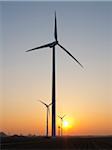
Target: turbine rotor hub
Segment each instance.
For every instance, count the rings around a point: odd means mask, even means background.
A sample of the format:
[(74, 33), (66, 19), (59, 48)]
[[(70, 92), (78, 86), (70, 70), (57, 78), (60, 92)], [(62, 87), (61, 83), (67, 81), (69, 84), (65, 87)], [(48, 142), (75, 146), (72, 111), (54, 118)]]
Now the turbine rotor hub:
[(55, 42), (51, 43), (49, 47), (51, 48), (58, 44), (58, 41), (53, 41)]

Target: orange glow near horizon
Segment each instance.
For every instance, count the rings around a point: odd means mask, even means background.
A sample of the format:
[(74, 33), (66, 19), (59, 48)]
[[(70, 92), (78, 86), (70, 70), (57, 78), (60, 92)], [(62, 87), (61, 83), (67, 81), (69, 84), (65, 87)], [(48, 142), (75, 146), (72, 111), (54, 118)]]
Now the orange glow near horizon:
[[(13, 101), (13, 108), (10, 104), (10, 107), (6, 109), (4, 109), (4, 113), (0, 119), (0, 131), (3, 131), (10, 134), (21, 134), (25, 135), (32, 134), (41, 135), (45, 135), (46, 131), (46, 110), (41, 104), (34, 101), (33, 100), (31, 102), (28, 98), (27, 104), (27, 108), (26, 109), (22, 106), (24, 105), (25, 107), (25, 103), (23, 100), (19, 101), (18, 105), (16, 105), (16, 102), (14, 102)], [(77, 107), (75, 107), (75, 112), (73, 108), (75, 105), (67, 109), (68, 106), (65, 102), (64, 106), (65, 107), (61, 106), (63, 108), (62, 111), (65, 112), (70, 115), (67, 115), (64, 120), (65, 121), (63, 129), (63, 134), (66, 135), (101, 135), (101, 134), (105, 135), (112, 134), (112, 129), (111, 124), (112, 126), (112, 120), (109, 118), (111, 117), (109, 113), (107, 113), (107, 114), (103, 112), (99, 113), (98, 112), (90, 113), (89, 114), (90, 110), (88, 111), (83, 108), (83, 112), (80, 107), (77, 109)], [(50, 107), (49, 126), (49, 135), (51, 135), (51, 109)], [(58, 126), (61, 123), (59, 118), (57, 116), (56, 120), (57, 126), (57, 133), (58, 131)], [(61, 110), (59, 103), (57, 109), (57, 111), (60, 114), (65, 114), (60, 112), (59, 110)], [(8, 107), (6, 103), (5, 108)], [(15, 106), (14, 108), (14, 104), (15, 103)]]
[[(93, 123), (88, 117), (88, 120), (85, 120), (85, 123), (83, 119), (81, 120), (80, 121), (67, 118), (64, 122), (63, 125), (63, 135), (99, 135), (103, 133), (103, 135), (107, 134), (107, 135), (112, 133), (111, 126), (111, 122), (105, 122), (105, 120), (100, 120), (100, 118), (98, 118), (96, 122), (95, 119)], [(43, 116), (37, 117), (37, 120), (40, 119), (39, 121), (35, 121), (36, 119), (36, 117), (34, 117), (31, 119), (22, 119), (22, 118), (18, 120), (18, 119), (11, 118), (9, 122), (9, 120), (2, 122), (2, 126), (0, 130), (5, 132), (9, 134), (21, 134), (25, 135), (32, 134), (41, 135), (45, 135), (46, 131), (46, 120), (45, 115), (41, 115)], [(51, 120), (49, 123), (49, 135), (51, 135)], [(57, 126), (61, 124), (60, 123), (57, 119)], [(106, 128), (107, 124), (108, 125), (108, 129), (107, 130), (107, 126)], [(30, 115), (29, 117), (31, 117)], [(102, 123), (102, 127), (101, 125)], [(57, 130), (58, 132), (58, 129)]]
[[(46, 131), (46, 109), (41, 104), (36, 102), (34, 97), (34, 100), (30, 101), (29, 97), (27, 100), (27, 107), (24, 108), (25, 104), (24, 100), (19, 101), (18, 105), (15, 104), (17, 103), (13, 101), (13, 105), (7, 106), (7, 103), (5, 106), (4, 113), (0, 118), (0, 131), (3, 131), (7, 133), (14, 134), (22, 134), (29, 135), (27, 134), (45, 135)], [(60, 114), (65, 114), (63, 112), (66, 112), (67, 116), (65, 117), (64, 121), (67, 121), (69, 123), (65, 123), (64, 131), (64, 135), (90, 135), (95, 134), (93, 135), (108, 134), (112, 134), (112, 122), (110, 114), (107, 111), (107, 114), (103, 112), (91, 112), (88, 107), (88, 112), (84, 107), (82, 112), (81, 105), (77, 110), (77, 106), (76, 108), (75, 105), (69, 105), (72, 107), (68, 108), (68, 104), (65, 103), (63, 108), (63, 105), (60, 107), (61, 103), (60, 105), (58, 101), (57, 111)], [(49, 135), (51, 135), (51, 109), (50, 107), (49, 126)], [(59, 118), (57, 116), (56, 120), (57, 126), (61, 123)], [(62, 106), (62, 110), (62, 113), (60, 110)], [(74, 112), (74, 106), (75, 107), (76, 112), (75, 110)], [(50, 101), (45, 100), (48, 102)]]

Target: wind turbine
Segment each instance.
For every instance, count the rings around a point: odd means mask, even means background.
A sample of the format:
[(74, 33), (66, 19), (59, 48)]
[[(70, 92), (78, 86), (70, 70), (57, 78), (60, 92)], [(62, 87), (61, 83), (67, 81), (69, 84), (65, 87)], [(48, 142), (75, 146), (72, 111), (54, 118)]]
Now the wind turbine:
[(76, 62), (83, 68), (82, 64), (67, 50), (60, 44), (59, 44), (58, 40), (57, 31), (57, 24), (56, 15), (56, 11), (55, 14), (55, 21), (54, 32), (54, 36), (55, 40), (53, 42), (37, 47), (34, 48), (26, 51), (27, 52), (32, 51), (43, 48), (48, 48), (46, 47), (52, 48), (52, 64), (53, 62), (52, 67), (52, 104), (53, 102), (52, 109), (52, 136), (54, 136), (55, 138), (56, 134), (56, 100), (55, 85), (55, 80), (56, 82), (55, 77), (55, 47), (56, 45), (60, 47), (63, 50)]
[(40, 100), (39, 100), (42, 104), (46, 106), (47, 110), (46, 123), (46, 135), (48, 138), (48, 116), (50, 111), (49, 108), (51, 104), (52, 106), (52, 103), (48, 104), (47, 104), (44, 102)]
[(59, 116), (58, 116), (61, 120), (61, 137), (62, 135), (63, 131), (62, 133), (63, 129), (62, 125), (63, 123), (63, 119), (66, 115), (62, 116), (63, 117)]

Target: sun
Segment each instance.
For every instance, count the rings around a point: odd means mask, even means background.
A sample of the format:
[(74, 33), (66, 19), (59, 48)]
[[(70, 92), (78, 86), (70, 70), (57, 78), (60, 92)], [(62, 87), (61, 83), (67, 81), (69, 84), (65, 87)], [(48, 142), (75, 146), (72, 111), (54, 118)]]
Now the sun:
[(63, 127), (67, 128), (68, 126), (69, 128), (69, 122), (65, 120), (64, 122), (63, 120)]

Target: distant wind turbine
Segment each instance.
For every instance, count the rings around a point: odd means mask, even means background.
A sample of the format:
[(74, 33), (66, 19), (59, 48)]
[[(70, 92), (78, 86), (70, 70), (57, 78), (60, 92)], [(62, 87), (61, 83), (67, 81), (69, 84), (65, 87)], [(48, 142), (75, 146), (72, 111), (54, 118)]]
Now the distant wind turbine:
[(47, 110), (46, 123), (46, 135), (48, 138), (48, 116), (50, 112), (49, 108), (52, 104), (53, 103), (47, 104), (44, 102), (40, 100), (38, 101), (40, 102), (44, 105), (46, 106)]
[(63, 118), (67, 115), (62, 116), (62, 117), (58, 115), (58, 116), (61, 120), (61, 137), (63, 133), (63, 126), (62, 128), (63, 122)]
[(52, 69), (52, 104), (53, 102), (52, 109), (52, 136), (54, 136), (55, 138), (56, 134), (56, 100), (55, 85), (55, 46), (58, 45), (63, 50), (76, 62), (83, 68), (82, 64), (67, 50), (60, 44), (59, 44), (58, 40), (57, 31), (57, 24), (56, 15), (56, 11), (55, 14), (55, 22), (54, 31), (54, 35), (55, 41), (41, 46), (37, 47), (34, 48), (26, 51), (27, 52), (32, 51), (43, 48), (48, 48), (46, 47), (52, 48), (52, 64), (53, 62)]

